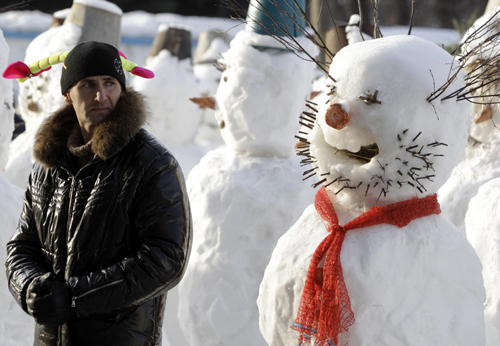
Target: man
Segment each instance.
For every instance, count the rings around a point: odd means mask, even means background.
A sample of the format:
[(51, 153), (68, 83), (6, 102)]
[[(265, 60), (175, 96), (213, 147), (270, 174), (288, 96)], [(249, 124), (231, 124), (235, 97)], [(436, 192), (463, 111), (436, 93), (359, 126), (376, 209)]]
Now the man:
[(33, 151), (36, 161), (27, 186), (23, 210), (17, 232), (8, 244), (7, 273), (10, 291), (23, 309), (36, 319), (35, 345), (122, 345), (160, 345), (162, 320), (167, 291), (179, 282), (185, 270), (191, 245), (191, 216), (182, 173), (175, 158), (141, 126), (145, 123), (146, 111), (143, 97), (135, 91), (126, 89), (125, 78), (118, 51), (110, 45), (96, 42), (78, 44), (65, 58), (61, 79), (61, 90), (67, 105), (48, 119), (38, 132)]

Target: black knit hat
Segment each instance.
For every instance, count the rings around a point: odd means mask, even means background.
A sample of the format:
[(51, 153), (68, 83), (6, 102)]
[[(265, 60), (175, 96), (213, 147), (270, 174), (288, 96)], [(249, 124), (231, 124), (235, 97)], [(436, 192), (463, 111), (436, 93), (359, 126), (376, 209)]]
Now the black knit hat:
[(72, 87), (82, 79), (87, 77), (105, 75), (116, 78), (120, 83), (122, 87), (122, 91), (126, 90), (125, 82), (126, 80), (119, 53), (117, 49), (111, 45), (102, 42), (88, 41), (90, 42), (80, 43), (71, 50), (65, 59), (61, 77), (61, 91), (63, 95)]

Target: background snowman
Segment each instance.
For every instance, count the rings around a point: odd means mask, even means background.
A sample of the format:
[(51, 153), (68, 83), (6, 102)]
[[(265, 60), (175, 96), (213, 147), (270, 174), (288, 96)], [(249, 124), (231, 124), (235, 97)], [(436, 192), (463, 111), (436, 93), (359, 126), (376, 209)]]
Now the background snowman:
[[(237, 34), (219, 63), (223, 70), (220, 84), (216, 94), (216, 117), (226, 145), (209, 152), (192, 170), (187, 179), (188, 192), (191, 200), (194, 227), (193, 248), (188, 268), (179, 288), (179, 320), (185, 336), (191, 346), (225, 345), (254, 346), (266, 344), (259, 331), (256, 300), (260, 281), (277, 240), (297, 219), (314, 191), (300, 181), (302, 174), (298, 158), (294, 157), (295, 135), (299, 125), (297, 120), (310, 89), (313, 76), (314, 64), (299, 59), (268, 35), (263, 28), (250, 26)], [(316, 50), (304, 37), (295, 37), (311, 49)], [(260, 1), (263, 7), (274, 5)]]
[(457, 165), (448, 181), (439, 191), (439, 199), (443, 206), (443, 214), (451, 220), (465, 234), (465, 217), (471, 198), (475, 196), (480, 186), (493, 179), (500, 177), (500, 157), (498, 153), (500, 144), (500, 89), (498, 83), (499, 73), (497, 69), (498, 61), (498, 53), (500, 40), (496, 37), (500, 31), (500, 13), (497, 9), (487, 13), (477, 20), (464, 36), (462, 40), (462, 58), (465, 70), (468, 74), (468, 81), (473, 91), (470, 96), (472, 101), (470, 138), (465, 153), (465, 159)]
[(498, 75), (494, 61), (498, 59), (498, 40), (490, 40), (488, 35), (498, 33), (499, 19), (498, 10), (486, 14), (475, 22), (474, 26), (464, 37), (465, 45), (464, 56), (471, 56), (465, 69), (473, 76), (479, 71), (488, 76), (481, 86), (479, 77), (475, 84), (478, 88), (474, 94), (479, 97), (479, 101), (488, 104), (473, 104), (471, 115), (471, 137), (466, 151), (467, 157), (454, 170), (451, 178), (440, 190), (443, 194), (442, 199), (451, 202), (442, 210), (466, 231), (467, 238), (476, 251), (483, 265), (483, 274), (486, 293), (485, 309), (484, 313), (486, 328), (486, 346), (500, 345), (500, 216), (500, 212), (498, 200), (500, 195), (500, 174), (498, 150), (500, 142), (500, 131), (497, 125), (500, 121), (499, 88), (494, 80)]
[[(315, 204), (308, 207), (298, 221), (278, 242), (264, 276), (259, 292), (260, 329), (269, 345), (297, 345), (298, 334), (289, 327), (301, 332), (300, 343), (324, 345), (484, 345), (483, 302), (485, 298), (480, 262), (470, 244), (440, 212), (435, 193), (448, 178), (452, 169), (459, 161), (467, 141), (470, 105), (466, 102), (435, 100), (432, 104), (426, 100), (437, 87), (447, 82), (453, 57), (431, 42), (410, 36), (393, 36), (354, 44), (343, 49), (333, 58), (326, 87), (330, 101), (319, 108), (313, 130), (302, 140), (310, 147), (302, 149), (309, 155), (316, 174), (325, 187), (317, 193)], [(462, 85), (453, 80), (448, 90), (454, 90)]]

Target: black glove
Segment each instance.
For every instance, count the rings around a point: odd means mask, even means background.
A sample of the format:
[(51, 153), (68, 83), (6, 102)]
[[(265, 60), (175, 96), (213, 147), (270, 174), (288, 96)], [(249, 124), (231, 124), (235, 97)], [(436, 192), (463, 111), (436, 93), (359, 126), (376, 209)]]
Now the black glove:
[(57, 280), (52, 273), (48, 273), (34, 279), (28, 286), (26, 294), (26, 301), (29, 314), (35, 318), (36, 322), (49, 328), (53, 328), (69, 321), (76, 317), (76, 311), (71, 307), (72, 293), (68, 285)]

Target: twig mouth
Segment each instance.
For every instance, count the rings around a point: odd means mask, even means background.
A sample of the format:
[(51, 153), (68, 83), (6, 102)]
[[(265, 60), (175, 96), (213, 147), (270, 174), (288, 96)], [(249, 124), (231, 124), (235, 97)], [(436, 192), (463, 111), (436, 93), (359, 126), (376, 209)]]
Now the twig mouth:
[(360, 150), (356, 152), (352, 152), (344, 149), (338, 149), (338, 152), (342, 153), (342, 154), (357, 160), (361, 162), (362, 164), (366, 164), (370, 162), (372, 158), (378, 155), (379, 153), (379, 149), (377, 144), (375, 143), (365, 146), (361, 146)]

